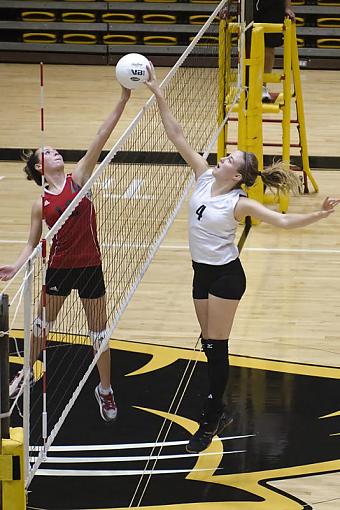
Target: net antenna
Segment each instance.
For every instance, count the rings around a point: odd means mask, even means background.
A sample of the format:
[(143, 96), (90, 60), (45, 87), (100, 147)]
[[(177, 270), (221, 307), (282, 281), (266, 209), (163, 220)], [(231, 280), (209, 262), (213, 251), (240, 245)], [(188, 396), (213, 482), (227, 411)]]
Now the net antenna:
[[(47, 249), (72, 215), (76, 214), (78, 205), (86, 197), (92, 201), (92, 214), (96, 216), (98, 237), (106, 286), (107, 336), (94, 357), (88, 334), (88, 324), (82, 303), (75, 291), (66, 299), (48, 336), (43, 370), (39, 361), (34, 366), (39, 386), (42, 373), (48, 372), (46, 408), (43, 412), (48, 417), (42, 424), (40, 411), (42, 395), (36, 388), (33, 393), (26, 387), (24, 398), (24, 427), (28, 435), (26, 461), (27, 473), (26, 486), (28, 487), (96, 364), (123, 313), (194, 182), (192, 173), (167, 138), (153, 96), (147, 102), (72, 202), (45, 236)], [(218, 13), (228, 2), (223, 0), (213, 11), (164, 80), (161, 85), (170, 108), (182, 127), (189, 144), (207, 158), (215, 148), (219, 126), (217, 121), (221, 76), (218, 69), (219, 55), (219, 26)], [(43, 247), (41, 242), (25, 266), (24, 318), (25, 340), (25, 365), (29, 371), (30, 343), (33, 322), (41, 304), (41, 290), (44, 284)], [(233, 77), (231, 89), (236, 97), (240, 90), (239, 66), (240, 52), (237, 34), (236, 46), (230, 47), (225, 55), (225, 72)], [(241, 20), (242, 7), (240, 2), (232, 2), (237, 19)], [(177, 413), (184, 393), (177, 398), (175, 408)], [(193, 370), (186, 369), (189, 379)]]
[[(47, 244), (46, 239), (44, 236), (41, 242), (41, 259), (42, 277), (41, 300), (42, 325), (41, 338), (42, 360), (42, 425), (43, 455), (47, 453), (46, 449), (47, 429), (47, 404), (46, 381), (47, 358), (46, 357), (47, 334), (46, 325), (46, 282), (47, 260)], [(44, 113), (45, 109), (44, 102), (44, 66), (43, 62), (40, 62), (40, 100), (41, 122), (40, 130), (41, 132), (41, 176), (42, 180), (41, 195), (41, 200), (42, 220), (43, 228), (46, 227), (45, 208), (45, 191), (46, 187), (45, 170), (45, 128)], [(26, 392), (27, 394), (30, 388), (26, 385)]]

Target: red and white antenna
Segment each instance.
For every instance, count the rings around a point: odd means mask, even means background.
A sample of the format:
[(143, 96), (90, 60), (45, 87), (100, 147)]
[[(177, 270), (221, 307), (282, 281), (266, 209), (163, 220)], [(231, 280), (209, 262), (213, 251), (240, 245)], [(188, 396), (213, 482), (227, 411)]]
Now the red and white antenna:
[[(42, 436), (44, 447), (44, 453), (46, 453), (45, 448), (47, 436), (47, 406), (46, 383), (46, 371), (47, 367), (46, 348), (47, 341), (46, 324), (46, 293), (47, 249), (44, 235), (41, 241), (42, 251), (42, 284), (41, 297), (42, 319), (42, 368), (43, 372), (42, 377), (42, 382), (43, 388), (42, 393)], [(41, 164), (42, 186), (41, 192), (42, 218), (43, 226), (44, 228), (45, 216), (45, 166), (44, 161), (45, 139), (44, 127), (45, 129), (44, 118), (44, 66), (42, 61), (40, 64), (40, 124), (41, 146)]]

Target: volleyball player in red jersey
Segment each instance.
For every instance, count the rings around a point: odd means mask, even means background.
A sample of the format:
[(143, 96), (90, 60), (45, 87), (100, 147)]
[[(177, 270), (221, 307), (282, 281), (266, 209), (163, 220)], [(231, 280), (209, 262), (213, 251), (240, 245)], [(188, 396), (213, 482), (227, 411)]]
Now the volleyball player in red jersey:
[[(90, 337), (96, 352), (106, 335), (107, 317), (106, 310), (105, 287), (101, 263), (101, 255), (97, 235), (95, 211), (91, 199), (90, 192), (80, 202), (66, 222), (54, 237), (50, 252), (46, 277), (46, 327), (47, 335), (66, 298), (73, 288), (77, 290), (86, 314)], [(63, 158), (56, 150), (48, 146), (44, 147), (44, 172), (46, 184), (44, 192), (44, 216), (42, 212), (42, 202), (40, 198), (35, 201), (32, 207), (29, 239), (24, 249), (14, 264), (0, 267), (0, 280), (10, 280), (30, 256), (40, 240), (42, 233), (42, 220), (43, 215), (49, 229), (53, 226), (90, 177), (105, 144), (118, 122), (132, 91), (122, 87), (121, 96), (114, 109), (102, 124), (85, 155), (77, 164), (72, 174), (65, 175)], [(110, 360), (110, 352), (108, 346), (98, 360), (97, 365), (100, 377), (100, 383), (95, 389), (95, 396), (98, 402), (102, 418), (107, 422), (116, 420), (117, 408), (111, 387)], [(39, 186), (42, 182), (41, 172), (42, 166), (41, 148), (27, 155), (25, 170), (28, 180), (34, 180)], [(42, 312), (40, 310), (33, 324), (31, 367), (40, 354), (41, 346)], [(10, 396), (14, 397), (23, 391), (23, 374), (21, 370), (10, 384)]]

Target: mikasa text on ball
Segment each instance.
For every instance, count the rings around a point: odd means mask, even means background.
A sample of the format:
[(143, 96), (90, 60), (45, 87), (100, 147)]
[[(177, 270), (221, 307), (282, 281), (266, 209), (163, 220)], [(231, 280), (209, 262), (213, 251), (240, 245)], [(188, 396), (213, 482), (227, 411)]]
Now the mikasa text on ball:
[(146, 67), (148, 63), (148, 59), (142, 55), (137, 53), (131, 53), (124, 56), (117, 62), (116, 67), (116, 76), (118, 81), (125, 87), (129, 89), (134, 89), (140, 86), (147, 78), (148, 73)]

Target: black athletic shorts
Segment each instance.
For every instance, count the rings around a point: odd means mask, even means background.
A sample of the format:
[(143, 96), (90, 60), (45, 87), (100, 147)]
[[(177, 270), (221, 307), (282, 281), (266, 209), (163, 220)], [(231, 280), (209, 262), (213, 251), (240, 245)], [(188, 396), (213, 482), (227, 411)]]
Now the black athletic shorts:
[[(285, 0), (253, 0), (253, 12), (254, 22), (259, 23), (283, 23), (285, 16)], [(277, 47), (282, 45), (283, 41), (282, 34), (265, 34), (265, 47)]]
[(73, 288), (77, 290), (80, 298), (95, 299), (105, 295), (105, 286), (103, 274), (101, 265), (95, 267), (62, 269), (48, 268), (46, 276), (46, 291), (48, 295), (63, 296), (68, 296)]
[(209, 294), (225, 299), (240, 300), (246, 289), (246, 277), (239, 258), (238, 258), (225, 265), (217, 266), (199, 263), (193, 261), (192, 264), (194, 270), (193, 285), (193, 299), (207, 299)]

